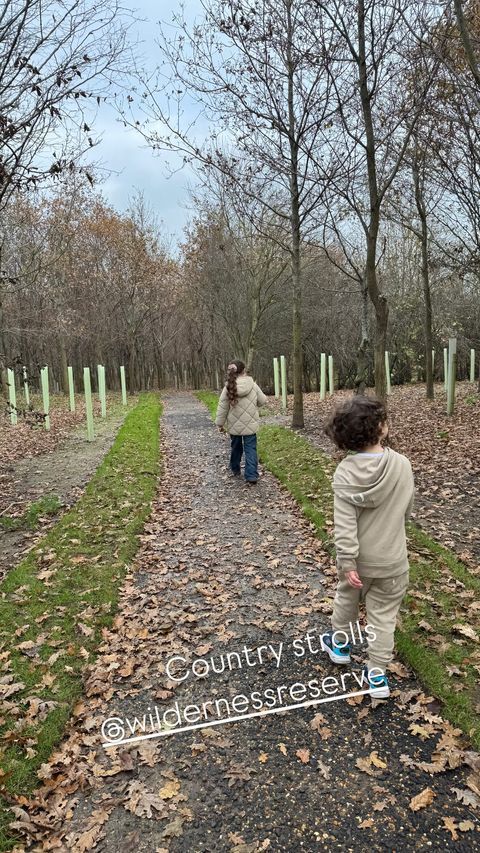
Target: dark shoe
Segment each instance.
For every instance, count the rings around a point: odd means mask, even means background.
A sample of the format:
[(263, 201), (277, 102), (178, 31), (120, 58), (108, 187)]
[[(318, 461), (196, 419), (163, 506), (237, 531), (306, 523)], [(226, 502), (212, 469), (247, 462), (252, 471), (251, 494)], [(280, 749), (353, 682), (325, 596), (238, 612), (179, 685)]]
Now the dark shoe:
[(241, 471), (240, 470), (236, 471), (234, 471), (230, 469), (230, 472), (231, 476), (236, 477), (240, 477), (241, 473)]
[(246, 484), (250, 486), (256, 485), (257, 484), (257, 480), (246, 480)]

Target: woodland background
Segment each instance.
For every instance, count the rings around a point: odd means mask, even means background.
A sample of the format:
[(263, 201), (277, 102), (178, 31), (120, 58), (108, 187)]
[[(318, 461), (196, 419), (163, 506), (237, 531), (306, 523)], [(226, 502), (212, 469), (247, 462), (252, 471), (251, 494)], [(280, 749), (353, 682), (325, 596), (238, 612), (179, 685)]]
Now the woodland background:
[[(363, 389), (368, 384), (385, 394), (384, 349), (389, 349), (393, 384), (427, 380), (427, 395), (433, 396), (433, 380), (443, 378), (442, 350), (451, 335), (458, 338), (458, 378), (468, 378), (470, 349), (480, 350), (480, 146), (479, 2), (413, 3), (409, 0), (377, 1), (263, 0), (255, 5), (207, 0), (203, 19), (190, 27), (179, 10), (173, 30), (166, 25), (159, 32), (158, 74), (154, 80), (133, 69), (125, 12), (110, 2), (107, 16), (91, 27), (92, 4), (75, 0), (66, 9), (62, 25), (70, 27), (68, 40), (56, 22), (48, 33), (38, 27), (39, 16), (54, 15), (56, 3), (18, 2), (6, 4), (2, 25), (1, 154), (0, 361), (3, 391), (7, 394), (6, 367), (14, 367), (20, 380), (24, 364), (34, 386), (41, 366), (48, 363), (54, 390), (67, 389), (67, 364), (72, 364), (78, 383), (84, 365), (106, 364), (108, 386), (118, 387), (119, 365), (125, 363), (130, 391), (174, 385), (218, 386), (229, 359), (242, 358), (267, 391), (272, 390), (272, 357), (286, 354), (294, 397), (294, 426), (303, 423), (302, 392), (318, 388), (320, 352), (332, 353), (339, 387)], [(122, 120), (159, 152), (159, 169), (170, 150), (196, 170), (197, 184), (190, 198), (191, 221), (178, 247), (167, 242), (165, 228), (138, 191), (126, 213), (112, 209), (102, 196), (96, 172), (84, 166), (84, 150), (97, 144), (87, 120), (90, 103), (116, 102)], [(200, 107), (209, 132), (188, 119), (184, 107), (186, 98)]]

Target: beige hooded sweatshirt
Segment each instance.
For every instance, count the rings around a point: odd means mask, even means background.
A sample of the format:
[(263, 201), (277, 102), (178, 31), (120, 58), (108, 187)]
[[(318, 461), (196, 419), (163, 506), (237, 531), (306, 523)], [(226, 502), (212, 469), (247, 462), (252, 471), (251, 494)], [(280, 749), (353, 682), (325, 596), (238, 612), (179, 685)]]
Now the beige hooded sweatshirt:
[(340, 575), (353, 570), (366, 577), (393, 577), (401, 574), (409, 569), (406, 544), (405, 523), (412, 511), (414, 498), (414, 482), (410, 462), (406, 457), (387, 447), (382, 454), (357, 453), (346, 457), (337, 467), (333, 480), (335, 540), (338, 571)]
[(259, 387), (249, 375), (242, 375), (237, 377), (237, 387), (238, 399), (235, 405), (231, 406), (228, 399), (226, 385), (222, 391), (219, 400), (215, 422), (216, 426), (224, 426), (230, 435), (249, 435), (257, 433), (259, 426), (259, 407), (267, 403), (267, 399)]

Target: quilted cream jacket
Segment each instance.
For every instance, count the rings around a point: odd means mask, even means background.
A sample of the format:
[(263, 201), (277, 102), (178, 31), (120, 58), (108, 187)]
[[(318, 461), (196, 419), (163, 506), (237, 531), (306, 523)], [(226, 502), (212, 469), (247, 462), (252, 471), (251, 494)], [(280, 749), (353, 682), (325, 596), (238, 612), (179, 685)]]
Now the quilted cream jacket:
[(218, 426), (224, 426), (228, 433), (232, 435), (249, 435), (257, 433), (259, 426), (259, 407), (266, 404), (267, 398), (251, 376), (244, 375), (237, 377), (237, 385), (238, 399), (235, 405), (231, 406), (228, 399), (226, 385), (223, 389), (219, 399), (215, 423)]

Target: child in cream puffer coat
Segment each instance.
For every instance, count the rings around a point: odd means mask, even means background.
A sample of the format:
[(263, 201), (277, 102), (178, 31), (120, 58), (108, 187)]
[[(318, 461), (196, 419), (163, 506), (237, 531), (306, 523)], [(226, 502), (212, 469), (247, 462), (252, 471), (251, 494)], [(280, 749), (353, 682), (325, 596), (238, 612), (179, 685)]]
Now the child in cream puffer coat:
[(226, 431), (230, 434), (231, 444), (230, 469), (235, 476), (239, 476), (242, 454), (245, 453), (245, 481), (250, 484), (255, 484), (258, 478), (257, 433), (259, 426), (259, 407), (266, 404), (267, 399), (252, 377), (248, 376), (243, 362), (237, 360), (228, 365), (227, 380), (220, 397), (215, 422), (221, 431)]

